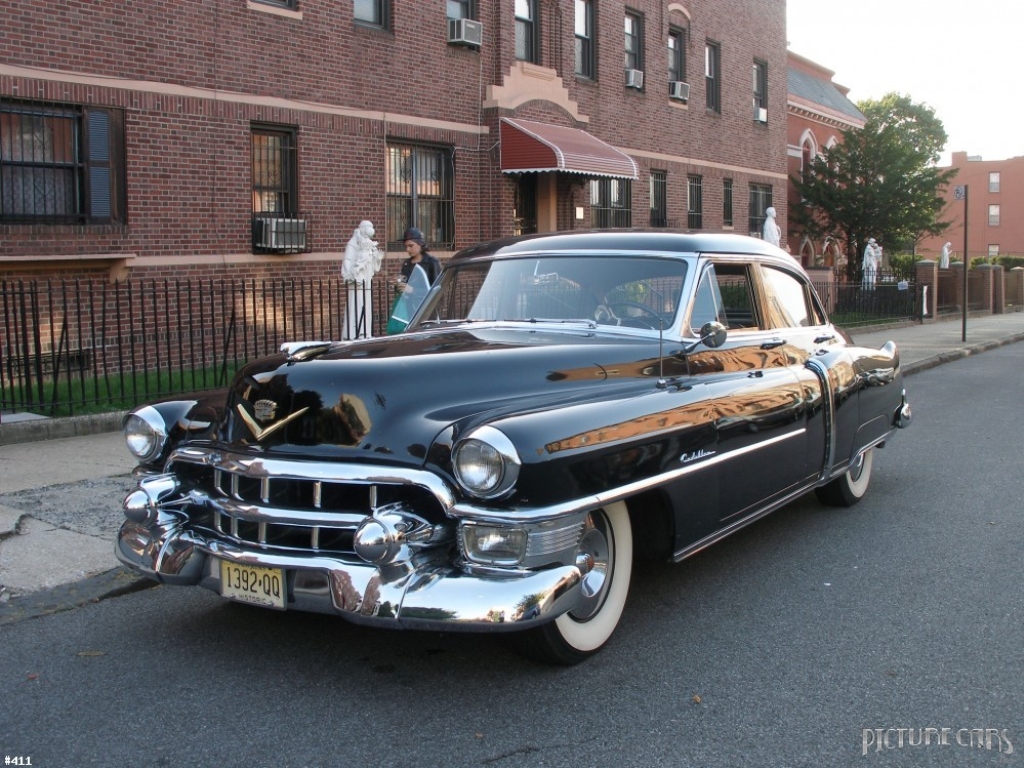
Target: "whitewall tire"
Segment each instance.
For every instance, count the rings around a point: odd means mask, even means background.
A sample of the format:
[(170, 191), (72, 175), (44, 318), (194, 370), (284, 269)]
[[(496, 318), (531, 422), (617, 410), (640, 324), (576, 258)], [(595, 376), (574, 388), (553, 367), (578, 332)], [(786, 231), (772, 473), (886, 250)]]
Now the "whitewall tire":
[(579, 663), (600, 650), (612, 636), (621, 618), (629, 588), (633, 556), (632, 529), (626, 505), (621, 501), (594, 511), (588, 516), (586, 528), (577, 550), (577, 560), (592, 565), (582, 579), (580, 602), (574, 609), (545, 625), (522, 634), (523, 649), (530, 657), (549, 663), (568, 665)]

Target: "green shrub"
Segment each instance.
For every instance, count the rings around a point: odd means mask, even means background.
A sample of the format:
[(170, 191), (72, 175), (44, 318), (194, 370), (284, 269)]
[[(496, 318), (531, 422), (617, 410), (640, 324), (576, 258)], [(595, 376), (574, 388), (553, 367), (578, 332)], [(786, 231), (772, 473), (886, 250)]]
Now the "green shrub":
[(918, 259), (915, 255), (907, 253), (897, 253), (889, 256), (889, 261), (890, 269), (898, 279), (905, 280), (912, 280), (915, 274), (915, 264)]
[(1011, 256), (1007, 255), (994, 257), (993, 262), (1003, 266), (1004, 270), (1009, 270), (1018, 267), (1024, 267), (1024, 257), (1020, 256)]

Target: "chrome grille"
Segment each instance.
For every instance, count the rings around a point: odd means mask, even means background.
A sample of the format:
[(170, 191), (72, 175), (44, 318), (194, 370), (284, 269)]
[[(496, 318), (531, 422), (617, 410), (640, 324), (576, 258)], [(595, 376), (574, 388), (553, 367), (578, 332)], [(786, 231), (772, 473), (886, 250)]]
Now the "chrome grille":
[[(362, 476), (350, 465), (277, 461), (192, 449), (179, 451), (170, 458), (169, 465), (196, 502), (188, 511), (192, 526), (219, 539), (264, 549), (319, 553), (353, 554), (353, 535), (363, 520), (379, 507), (395, 503), (429, 521), (440, 522), (446, 518), (447, 497), (438, 493), (436, 476), (411, 471), (401, 472), (377, 469)], [(434, 482), (436, 487), (426, 487), (409, 480), (409, 474)], [(328, 477), (332, 469), (342, 476)]]

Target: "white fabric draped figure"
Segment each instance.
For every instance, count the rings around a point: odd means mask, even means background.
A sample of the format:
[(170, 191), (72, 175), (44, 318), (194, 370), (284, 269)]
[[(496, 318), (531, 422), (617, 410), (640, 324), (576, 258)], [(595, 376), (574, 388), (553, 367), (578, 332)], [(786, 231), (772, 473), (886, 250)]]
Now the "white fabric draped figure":
[(944, 269), (948, 269), (950, 263), (951, 243), (948, 242), (943, 245), (939, 262), (939, 268)]
[(882, 259), (882, 250), (874, 238), (869, 238), (863, 254), (862, 271), (863, 269), (863, 286), (869, 288), (873, 288), (877, 279)]
[(342, 277), (347, 286), (343, 337), (346, 341), (355, 338), (369, 337), (372, 335), (372, 289), (371, 280), (381, 267), (382, 255), (377, 242), (372, 239), (375, 233), (373, 223), (363, 219), (347, 244), (342, 266)]
[(774, 207), (768, 207), (766, 210), (766, 218), (763, 227), (763, 239), (768, 242), (776, 246), (780, 246), (781, 240), (781, 229), (776, 220), (777, 214)]

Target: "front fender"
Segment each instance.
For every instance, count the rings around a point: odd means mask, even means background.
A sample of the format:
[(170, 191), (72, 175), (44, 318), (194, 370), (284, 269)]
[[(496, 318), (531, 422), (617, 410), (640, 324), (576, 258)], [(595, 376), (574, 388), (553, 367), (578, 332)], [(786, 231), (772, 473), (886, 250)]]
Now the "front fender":
[(707, 414), (707, 403), (697, 396), (697, 390), (687, 387), (656, 388), (652, 383), (645, 383), (640, 391), (622, 392), (612, 398), (565, 406), (553, 410), (509, 416), (489, 423), (507, 436), (517, 448), (522, 464), (515, 494), (508, 500), (512, 506), (552, 506), (574, 499), (601, 495), (612, 489), (637, 484), (679, 469), (683, 457), (713, 449), (716, 439), (714, 420)]
[(162, 420), (167, 437), (166, 443), (160, 453), (149, 462), (141, 463), (136, 471), (137, 474), (148, 474), (161, 471), (168, 456), (179, 445), (190, 440), (202, 438), (214, 438), (222, 421), (227, 390), (213, 390), (182, 398), (160, 400), (132, 408), (125, 416), (121, 427), (126, 425), (130, 417), (145, 408), (149, 408), (156, 412)]

